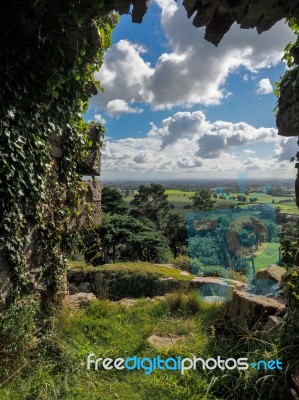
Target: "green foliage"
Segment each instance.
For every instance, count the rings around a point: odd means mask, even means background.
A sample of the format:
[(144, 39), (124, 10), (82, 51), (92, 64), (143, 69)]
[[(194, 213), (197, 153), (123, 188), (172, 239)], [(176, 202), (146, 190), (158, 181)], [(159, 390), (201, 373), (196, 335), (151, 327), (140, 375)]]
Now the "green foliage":
[(170, 204), (167, 199), (168, 196), (165, 193), (165, 188), (161, 185), (152, 183), (150, 186), (140, 185), (138, 189), (138, 193), (134, 195), (134, 197), (130, 204), (133, 208), (132, 211), (132, 215), (138, 218), (145, 218), (153, 222), (160, 230), (163, 226), (164, 218), (168, 213), (170, 209)]
[(201, 261), (205, 266), (211, 266), (220, 265), (219, 245), (215, 242), (215, 238), (209, 237), (193, 237), (189, 239), (189, 244), (190, 254), (191, 258), (197, 259)]
[[(297, 37), (296, 41), (288, 43), (285, 48), (284, 51), (284, 55), (282, 59), (285, 60), (289, 69), (293, 68), (298, 63), (299, 57), (298, 59), (299, 53), (299, 40)], [(295, 35), (299, 35), (299, 26), (296, 20), (296, 19), (291, 17), (288, 21), (288, 24), (291, 29), (294, 33)], [(279, 97), (280, 93), (280, 90), (281, 82), (275, 82), (274, 96)], [(284, 78), (288, 76), (290, 71), (286, 71), (283, 77)], [(277, 107), (276, 110), (277, 112)]]
[[(299, 39), (297, 38), (296, 42), (291, 43), (291, 42), (285, 47), (283, 59), (286, 61), (288, 68), (292, 68), (297, 63), (299, 52), (298, 54), (299, 48)], [(295, 18), (290, 18), (288, 22), (289, 27), (291, 28), (295, 35), (299, 35), (299, 27), (298, 23)]]
[(180, 255), (171, 260), (171, 263), (176, 267), (184, 271), (191, 272), (191, 261), (189, 257), (190, 256)]
[(296, 240), (299, 236), (299, 228), (297, 222), (286, 222), (282, 227), (280, 231), (280, 242), (281, 258), (281, 262), (283, 266), (291, 268), (293, 267), (296, 252), (298, 248), (296, 244)]
[(174, 257), (181, 253), (187, 252), (186, 231), (183, 217), (177, 213), (171, 213), (164, 187), (160, 185), (153, 184), (149, 187), (141, 185), (138, 192), (134, 197), (131, 203), (134, 206), (129, 214), (127, 206), (120, 192), (116, 189), (104, 187), (102, 194), (102, 201), (104, 214), (102, 223), (100, 227), (94, 227), (87, 235), (83, 233), (84, 238), (86, 261), (94, 265), (103, 264), (110, 262), (114, 263), (120, 260), (136, 261), (137, 260), (151, 262), (167, 262), (171, 256), (170, 249), (172, 250)]
[(93, 265), (97, 265), (101, 263), (102, 257), (101, 250), (102, 252), (102, 243), (100, 238), (97, 232), (98, 227), (92, 227), (92, 228), (84, 230), (81, 234), (82, 242), (82, 249), (84, 256), (85, 261)]
[(200, 276), (221, 277), (228, 277), (229, 275), (230, 270), (226, 269), (225, 270), (223, 266), (217, 265), (205, 266), (199, 261), (195, 259), (196, 260), (192, 260), (192, 273), (196, 274)]
[(145, 297), (151, 297), (164, 294), (164, 288), (159, 276), (153, 273), (140, 271), (136, 272), (123, 270), (125, 271), (107, 271), (103, 272), (105, 277), (105, 287), (101, 288), (101, 293), (104, 293), (106, 298), (113, 300), (119, 300), (128, 297), (136, 298)]
[(39, 306), (38, 302), (33, 297), (27, 296), (12, 305), (10, 309), (0, 314), (0, 339), (1, 347), (0, 351), (1, 357), (1, 364), (0, 378), (7, 378), (8, 373), (15, 368), (20, 367), (20, 363), (24, 363), (28, 358), (30, 352), (35, 345), (37, 332), (36, 324), (38, 316)]
[(83, 234), (85, 247), (84, 253), (86, 261), (95, 265), (104, 264), (110, 262), (116, 262), (119, 260), (126, 260), (133, 261), (137, 260), (151, 262), (166, 262), (170, 257), (170, 251), (166, 239), (161, 232), (157, 231), (155, 225), (149, 220), (143, 219), (139, 220), (128, 214), (104, 214), (101, 226), (95, 227), (86, 234)]
[(295, 266), (290, 273), (288, 281), (288, 287), (287, 289), (290, 295), (293, 304), (299, 305), (299, 267), (297, 266)]
[(299, 346), (298, 342), (299, 332), (299, 267), (295, 266), (288, 274), (286, 278), (287, 280), (286, 292), (288, 300), (288, 306), (287, 313), (280, 337), (280, 346), (285, 364), (289, 381), (291, 382), (292, 374), (296, 375), (298, 371), (299, 365), (298, 357), (297, 357)]
[[(95, 89), (94, 73), (103, 62), (103, 54), (110, 42), (111, 30), (117, 19), (110, 13), (111, 7), (108, 2), (92, 0), (56, 2), (52, 0), (40, 0), (29, 2), (15, 1), (9, 4), (0, 3), (0, 13), (5, 16), (0, 28), (0, 41), (3, 52), (0, 86), (0, 264), (9, 268), (11, 286), (7, 311), (0, 317), (0, 352), (3, 369), (1, 375), (9, 374), (27, 368), (36, 361), (30, 359), (34, 353), (37, 359), (41, 356), (35, 349), (47, 326), (43, 322), (59, 298), (59, 291), (63, 284), (63, 273), (65, 269), (63, 251), (70, 252), (71, 242), (77, 238), (68, 231), (74, 228), (81, 215), (85, 190), (81, 183), (80, 165), (85, 161), (91, 144), (87, 134), (88, 127), (82, 117), (88, 106), (88, 100)], [(37, 370), (37, 374), (43, 382), (32, 379), (27, 384), (32, 395), (25, 398), (44, 399), (49, 398), (40, 387), (50, 381), (51, 365), (46, 365), (42, 373)], [(57, 163), (51, 155), (51, 143), (58, 140), (63, 156)], [(97, 143), (101, 145), (104, 129), (100, 124), (94, 124), (94, 131), (97, 135)], [(21, 398), (17, 391), (12, 395), (0, 394), (1, 398)], [(29, 294), (40, 288), (41, 297), (32, 299)], [(29, 275), (34, 275), (36, 282), (32, 283)]]
[[(34, 262), (28, 255), (32, 240), (38, 244), (34, 254), (42, 265), (40, 277), (42, 285), (48, 286), (46, 295), (48, 300), (54, 299), (60, 285), (60, 276), (64, 266), (62, 254), (62, 237), (67, 230), (66, 226), (78, 216), (84, 192), (80, 184), (81, 176), (78, 172), (78, 167), (86, 158), (90, 142), (86, 134), (87, 126), (81, 115), (87, 110), (88, 100), (95, 89), (94, 73), (102, 64), (104, 51), (110, 44), (111, 30), (118, 18), (109, 13), (112, 7), (103, 1), (87, 0), (82, 2), (69, 0), (58, 3), (51, 0), (42, 0), (33, 2), (14, 2), (7, 7), (4, 3), (0, 7), (1, 13), (6, 16), (1, 26), (0, 42), (5, 55), (2, 59), (4, 66), (0, 79), (1, 92), (0, 96), (1, 110), (0, 127), (1, 131), (0, 144), (0, 216), (0, 248), (10, 269), (12, 282), (11, 301), (19, 299), (30, 291), (26, 267)], [(49, 140), (54, 137), (60, 138), (63, 157), (60, 165), (55, 165), (51, 159)], [(103, 128), (97, 124), (99, 144), (103, 134)]]
[(172, 251), (173, 256), (175, 259), (178, 255), (184, 253), (182, 252), (187, 252), (187, 238), (186, 227), (184, 219), (181, 214), (177, 213), (170, 213), (167, 215), (164, 227), (163, 232), (167, 240)]
[(109, 264), (101, 266), (94, 267), (87, 265), (82, 265), (82, 263), (74, 262), (70, 262), (70, 265), (75, 269), (81, 269), (87, 272), (90, 271), (102, 271), (106, 270), (113, 271), (123, 271), (140, 272), (153, 273), (163, 278), (167, 278), (172, 277), (177, 280), (188, 281), (192, 280), (196, 276), (189, 274), (191, 275), (182, 275), (180, 269), (170, 267), (169, 265), (148, 263), (149, 262), (120, 262), (113, 264)]
[(183, 378), (180, 373), (169, 373), (169, 371), (160, 371), (147, 376), (141, 371), (132, 372), (116, 371), (86, 371), (86, 357), (92, 351), (100, 357), (127, 357), (135, 354), (141, 357), (157, 357), (157, 350), (148, 344), (147, 339), (151, 334), (161, 332), (166, 336), (173, 335), (183, 335), (182, 343), (168, 350), (167, 348), (158, 351), (162, 358), (172, 357), (173, 352), (191, 357), (195, 347), (202, 355), (208, 338), (208, 327), (219, 312), (219, 308), (212, 313), (210, 309), (203, 307), (201, 314), (192, 311), (192, 307), (172, 315), (166, 301), (149, 302), (144, 300), (129, 308), (103, 301), (94, 301), (82, 311), (64, 307), (53, 321), (51, 336), (48, 341), (47, 351), (42, 352), (33, 363), (29, 363), (22, 370), (0, 387), (0, 399), (69, 400), (111, 399), (118, 398), (126, 400), (145, 400), (149, 398), (160, 400), (183, 400), (187, 398), (194, 400), (200, 395), (204, 396), (209, 384), (205, 372), (200, 372), (200, 379), (197, 371)]
[(211, 199), (212, 193), (208, 190), (199, 190), (199, 191), (195, 193), (193, 197), (191, 197), (193, 201), (193, 203), (192, 207), (194, 211), (208, 211), (212, 209), (215, 202)]
[(121, 192), (117, 189), (108, 187), (109, 186), (103, 186), (102, 191), (101, 204), (102, 210), (104, 213), (117, 214), (126, 214), (128, 211), (128, 207), (122, 196)]
[(202, 307), (203, 303), (196, 291), (186, 294), (182, 292), (177, 292), (169, 295), (165, 298), (169, 307), (170, 313), (174, 314), (187, 315), (191, 315), (195, 314), (204, 308)]

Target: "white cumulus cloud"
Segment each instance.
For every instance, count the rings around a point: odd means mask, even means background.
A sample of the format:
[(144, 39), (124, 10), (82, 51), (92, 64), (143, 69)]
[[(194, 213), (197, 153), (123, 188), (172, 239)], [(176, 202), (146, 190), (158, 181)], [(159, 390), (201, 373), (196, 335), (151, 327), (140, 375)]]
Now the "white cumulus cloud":
[(153, 125), (149, 133), (152, 136), (160, 136), (161, 140), (161, 150), (182, 140), (186, 142), (191, 141), (193, 146), (197, 147), (196, 156), (204, 158), (215, 158), (219, 156), (221, 152), (226, 151), (232, 148), (260, 141), (277, 141), (277, 130), (273, 128), (263, 128), (265, 127), (256, 128), (244, 122), (234, 123), (223, 121), (216, 121), (212, 122), (207, 120), (205, 114), (201, 111), (189, 112), (185, 111), (176, 113), (162, 121), (159, 127)]
[(121, 99), (116, 99), (109, 101), (107, 105), (107, 113), (111, 116), (118, 116), (125, 113), (138, 114), (142, 113), (143, 109), (131, 107), (129, 105), (125, 100)]
[[(227, 95), (225, 84), (229, 75), (240, 67), (244, 67), (251, 73), (255, 72), (262, 68), (273, 66), (280, 62), (285, 44), (293, 40), (295, 36), (284, 22), (277, 23), (271, 30), (260, 35), (254, 30), (241, 30), (238, 25), (234, 25), (217, 48), (210, 43), (204, 40), (204, 28), (196, 29), (187, 18), (185, 10), (182, 5), (170, 0), (155, 0), (161, 8), (161, 24), (168, 42), (170, 50), (160, 55), (154, 66), (144, 60), (143, 55), (146, 50), (141, 46), (123, 39), (106, 51), (104, 63), (96, 77), (101, 83), (105, 90), (104, 94), (100, 93), (92, 99), (92, 105), (96, 108), (105, 108), (109, 102), (118, 99), (122, 99), (133, 107), (134, 101), (148, 103), (155, 109), (164, 109), (176, 106), (187, 106), (196, 104), (211, 105), (219, 104)], [(270, 90), (270, 81), (262, 79), (259, 84), (264, 93)]]
[[(217, 177), (221, 171), (221, 177), (236, 177), (241, 172), (247, 171), (254, 177), (267, 177), (275, 172), (275, 176), (290, 176), (294, 169), (288, 158), (289, 153), (295, 148), (293, 139), (280, 138), (277, 134), (277, 130), (273, 128), (255, 128), (243, 122), (235, 123), (224, 121), (209, 121), (201, 110), (192, 113), (188, 112), (176, 113), (155, 125), (152, 124), (146, 136), (137, 138), (132, 137), (116, 140), (108, 140), (104, 145), (102, 161), (103, 171), (103, 177), (132, 178), (136, 178), (142, 174), (148, 179), (165, 178), (172, 178), (179, 175), (181, 179), (205, 177), (203, 178)], [(255, 157), (253, 150), (246, 149), (246, 144), (251, 144), (261, 141), (268, 143), (269, 151), (264, 157)], [(244, 161), (244, 154), (249, 156)]]
[(297, 139), (297, 137), (293, 137), (287, 138), (282, 137), (276, 147), (276, 151), (275, 153), (278, 160), (279, 161), (283, 161), (288, 160), (288, 161), (293, 157), (294, 157), (298, 150)]
[(94, 119), (95, 121), (101, 123), (103, 126), (106, 122), (105, 119), (99, 114), (95, 114)]
[(258, 83), (257, 93), (260, 94), (268, 94), (273, 93), (273, 89), (272, 84), (271, 84), (269, 79), (267, 78), (263, 79), (261, 79)]

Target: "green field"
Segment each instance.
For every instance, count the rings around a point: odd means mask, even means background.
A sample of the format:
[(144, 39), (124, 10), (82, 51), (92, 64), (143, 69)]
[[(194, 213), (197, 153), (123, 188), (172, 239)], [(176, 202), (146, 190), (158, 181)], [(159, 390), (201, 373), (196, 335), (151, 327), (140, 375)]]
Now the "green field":
[[(285, 197), (273, 196), (262, 193), (250, 192), (250, 194), (246, 196), (248, 201), (244, 203), (240, 203), (240, 202), (236, 200), (222, 199), (217, 198), (217, 199), (211, 198), (216, 201), (213, 207), (217, 208), (221, 206), (234, 206), (238, 204), (244, 206), (251, 205), (264, 204), (268, 204), (275, 208), (279, 207), (282, 213), (291, 214), (299, 214), (299, 212), (294, 200), (293, 201), (294, 197)], [(183, 214), (184, 215), (192, 210), (183, 207), (187, 205), (192, 205), (192, 200), (189, 198), (194, 195), (195, 191), (185, 191), (178, 189), (170, 189), (165, 191), (168, 196), (168, 201), (175, 206), (175, 210)], [(133, 199), (133, 194), (129, 195), (123, 199), (128, 203)], [(236, 192), (232, 192), (228, 194), (231, 197), (236, 197), (240, 194)], [(293, 202), (281, 203), (277, 203), (281, 200), (287, 200), (292, 198)], [(258, 197), (257, 201), (252, 203), (248, 199), (252, 197)], [(275, 203), (271, 204), (274, 199)]]
[(268, 265), (272, 264), (276, 264), (279, 260), (279, 243), (266, 243), (261, 246), (261, 250), (258, 252), (256, 257), (254, 261), (256, 270), (257, 272), (259, 269), (266, 268)]

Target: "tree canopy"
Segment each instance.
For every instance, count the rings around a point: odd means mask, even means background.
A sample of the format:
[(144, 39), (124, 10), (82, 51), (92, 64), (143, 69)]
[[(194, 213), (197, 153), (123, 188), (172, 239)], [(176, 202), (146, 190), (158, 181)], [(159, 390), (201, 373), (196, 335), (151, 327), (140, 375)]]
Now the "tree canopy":
[(111, 188), (108, 186), (103, 186), (102, 191), (102, 210), (104, 213), (117, 214), (123, 214), (127, 213), (128, 209), (127, 203), (124, 200), (122, 194), (119, 190), (115, 188)]
[(202, 190), (204, 189), (197, 191), (192, 198), (193, 203), (192, 207), (194, 211), (208, 211), (212, 209), (215, 202), (211, 198), (211, 192), (208, 190)]
[(139, 186), (138, 193), (134, 195), (134, 197), (130, 204), (133, 208), (132, 209), (132, 215), (133, 215), (139, 218), (141, 217), (146, 218), (154, 222), (157, 227), (161, 228), (163, 222), (166, 215), (169, 211), (171, 207), (167, 199), (168, 196), (165, 193), (165, 188), (161, 184), (157, 184), (151, 183), (150, 186), (142, 185)]

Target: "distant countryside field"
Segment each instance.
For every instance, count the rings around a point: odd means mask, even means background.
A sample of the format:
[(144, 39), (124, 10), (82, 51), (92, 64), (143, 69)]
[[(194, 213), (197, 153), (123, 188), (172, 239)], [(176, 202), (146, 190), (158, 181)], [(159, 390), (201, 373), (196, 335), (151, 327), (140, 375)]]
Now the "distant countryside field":
[[(296, 206), (294, 196), (286, 197), (269, 195), (264, 193), (255, 192), (251, 192), (246, 196), (247, 202), (241, 202), (236, 199), (234, 200), (229, 198), (237, 197), (240, 194), (236, 192), (225, 193), (225, 198), (219, 198), (219, 193), (216, 198), (212, 198), (215, 202), (215, 208), (226, 206), (226, 207), (239, 205), (241, 208), (249, 206), (247, 205), (264, 204), (270, 204), (275, 208), (279, 207), (282, 213), (291, 214), (298, 214), (298, 209)], [(169, 189), (165, 191), (167, 193), (169, 202), (174, 205), (176, 211), (178, 211), (184, 215), (189, 212), (191, 207), (192, 203), (190, 197), (194, 195), (195, 191), (186, 191), (178, 189)], [(130, 195), (123, 197), (128, 204), (133, 198), (133, 193), (128, 194)], [(257, 198), (257, 200), (251, 202), (249, 198)], [(284, 203), (278, 203), (281, 201), (288, 201)], [(137, 190), (134, 192), (137, 193)], [(186, 208), (189, 206), (190, 208)]]

